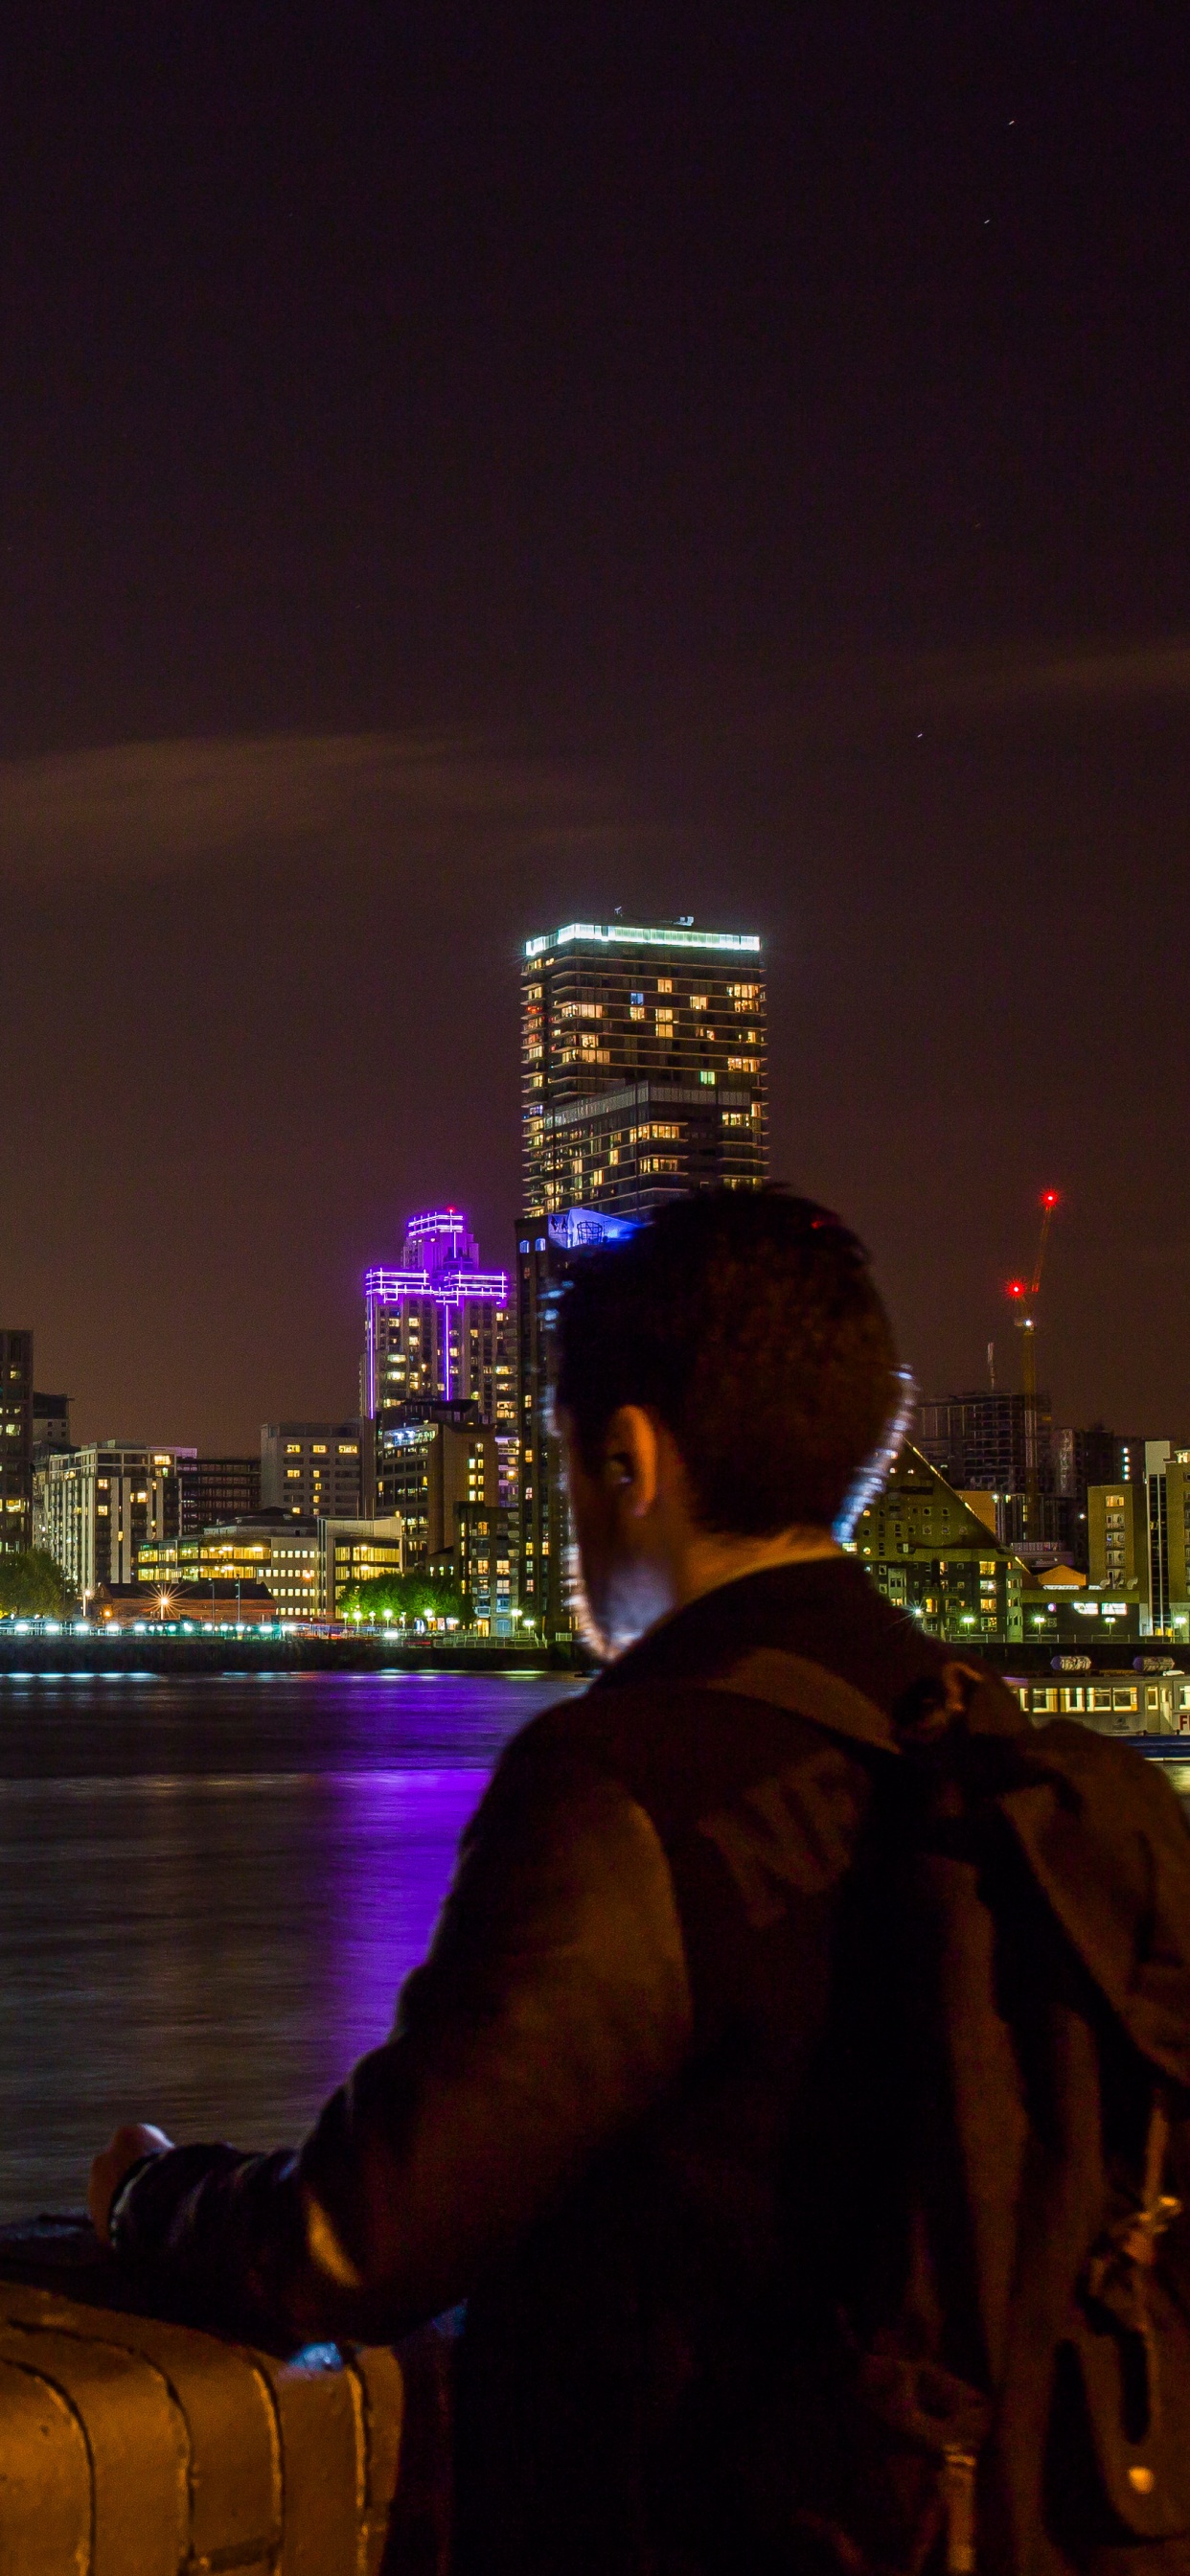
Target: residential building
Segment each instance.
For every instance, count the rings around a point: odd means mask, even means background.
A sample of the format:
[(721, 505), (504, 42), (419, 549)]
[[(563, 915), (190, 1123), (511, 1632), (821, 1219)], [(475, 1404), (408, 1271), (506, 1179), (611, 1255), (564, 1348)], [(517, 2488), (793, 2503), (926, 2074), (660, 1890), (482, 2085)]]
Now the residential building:
[(1139, 1475), (1089, 1489), (1088, 1504), (1092, 1579), (1116, 1584), (1125, 1597), (1139, 1602), (1141, 1632), (1180, 1640), (1190, 1639), (1190, 1451), (1163, 1439), (1144, 1442)]
[(378, 1431), (376, 1476), (380, 1511), (399, 1517), (404, 1526), (405, 1564), (410, 1569), (422, 1568), (430, 1558), (455, 1548), (457, 1511), (466, 1505), (499, 1506), (499, 1462), (495, 1432), (482, 1421), (478, 1404), (473, 1400), (445, 1402), (418, 1397), (384, 1415)]
[(522, 1492), (521, 1605), (550, 1634), (566, 1633), (567, 1520), (548, 1417), (548, 1333), (558, 1282), (589, 1242), (610, 1239), (656, 1207), (700, 1187), (760, 1185), (767, 1173), (767, 1011), (761, 939), (754, 933), (701, 930), (692, 922), (632, 926), (615, 920), (606, 924), (574, 923), (527, 941), (522, 962), (522, 1215), (518, 1233), (518, 1338)]
[(27, 1548), (33, 1539), (33, 1335), (30, 1330), (0, 1330), (0, 1546)]
[(528, 1230), (575, 1204), (633, 1215), (693, 1188), (719, 1182), (755, 1186), (767, 1169), (767, 1018), (761, 942), (756, 934), (713, 932), (687, 923), (631, 926), (615, 920), (607, 925), (574, 923), (526, 942), (522, 973), (523, 1220)]
[(188, 1529), (203, 1530), (238, 1519), (253, 1517), (261, 1508), (261, 1456), (206, 1456), (200, 1453), (196, 1460), (183, 1526)]
[(1168, 1439), (1144, 1442), (1139, 1474), (1088, 1489), (1089, 1551), (1092, 1581), (1115, 1587), (1124, 1598), (1139, 1603), (1141, 1632), (1180, 1640), (1190, 1639), (1190, 1450), (1175, 1447)]
[(1026, 1571), (1018, 1558), (998, 1540), (986, 1521), (944, 1478), (917, 1447), (907, 1442), (894, 1462), (884, 1491), (863, 1510), (856, 1523), (851, 1545), (880, 1591), (892, 1605), (917, 1618), (932, 1633), (977, 1645), (982, 1638), (1020, 1639)]
[(1077, 1495), (1084, 1500), (1090, 1485), (1127, 1481), (1143, 1472), (1143, 1442), (1119, 1436), (1098, 1422), (1085, 1429), (1054, 1427), (1050, 1433), (1054, 1465), (1054, 1489), (1057, 1493)]
[(107, 1440), (46, 1458), (35, 1479), (35, 1536), (60, 1566), (68, 1584), (86, 1606), (100, 1585), (126, 1584), (136, 1579), (138, 1550), (150, 1540), (177, 1539), (180, 1525), (180, 1472), (196, 1458), (194, 1449)]
[(358, 1418), (335, 1422), (286, 1422), (262, 1425), (260, 1499), (261, 1509), (281, 1509), (298, 1518), (357, 1517), (362, 1509), (362, 1471), (363, 1425)]
[(519, 1628), (518, 1576), (519, 1516), (515, 1509), (466, 1504), (456, 1507), (456, 1542), (451, 1571), (463, 1600), (465, 1621), (481, 1633), (496, 1636), (513, 1636)]
[(1172, 1450), (1165, 1467), (1164, 1476), (1166, 1509), (1164, 1527), (1167, 1632), (1180, 1639), (1190, 1636), (1190, 1450), (1178, 1448)]
[(65, 1394), (44, 1393), (34, 1390), (32, 1398), (32, 1457), (34, 1469), (43, 1464), (49, 1456), (65, 1454), (70, 1450), (70, 1398)]
[(1147, 1615), (1149, 1609), (1148, 1496), (1145, 1481), (1120, 1480), (1092, 1486), (1087, 1490), (1089, 1578), (1093, 1584), (1113, 1587), (1122, 1597), (1142, 1602)]

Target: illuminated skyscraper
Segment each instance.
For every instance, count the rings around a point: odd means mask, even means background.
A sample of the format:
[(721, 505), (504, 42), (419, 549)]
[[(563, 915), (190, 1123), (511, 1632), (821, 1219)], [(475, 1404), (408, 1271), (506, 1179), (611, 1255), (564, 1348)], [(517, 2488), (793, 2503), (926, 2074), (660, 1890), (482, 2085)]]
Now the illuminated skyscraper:
[(636, 1215), (692, 1188), (722, 1183), (753, 1187), (764, 1179), (767, 1158), (766, 997), (759, 936), (699, 930), (689, 923), (632, 927), (614, 920), (611, 924), (572, 924), (526, 942), (522, 972), (523, 1219), (531, 1225), (576, 1204)]
[(587, 1243), (610, 1238), (666, 1200), (712, 1185), (758, 1187), (767, 1172), (767, 1020), (761, 940), (755, 933), (700, 931), (692, 922), (632, 927), (617, 920), (603, 925), (575, 923), (527, 941), (522, 964), (522, 1218), (518, 1239), (518, 1311), (521, 1454), (521, 1606), (552, 1634), (566, 1629), (564, 1565), (568, 1534), (556, 1452), (548, 1432), (548, 1317), (556, 1285)]

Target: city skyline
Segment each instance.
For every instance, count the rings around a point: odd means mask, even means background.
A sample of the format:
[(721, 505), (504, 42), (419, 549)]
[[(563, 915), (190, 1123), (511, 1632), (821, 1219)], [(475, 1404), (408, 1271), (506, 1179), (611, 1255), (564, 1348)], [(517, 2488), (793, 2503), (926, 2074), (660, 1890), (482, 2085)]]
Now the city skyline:
[[(943, 1364), (932, 1370), (912, 1348), (904, 1352), (923, 1398), (958, 1397), (985, 1374), (988, 1342), (993, 1341), (998, 1351), (1002, 1385), (1006, 1374), (1011, 1387), (1020, 1369), (1003, 1277), (993, 1278), (987, 1264), (980, 1301), (966, 1335), (950, 1332), (951, 1347), (966, 1341), (966, 1364), (954, 1368), (947, 1382)], [(203, 1371), (202, 1355), (209, 1346), (200, 1329), (191, 1350), (196, 1364), (187, 1378), (180, 1409), (155, 1436), (177, 1444), (203, 1447), (208, 1453), (227, 1453), (254, 1444), (266, 1411), (263, 1404), (249, 1404), (234, 1416), (220, 1410), (221, 1389), (218, 1375)], [(320, 1271), (327, 1284), (327, 1304), (318, 1319), (318, 1341), (334, 1346), (336, 1376), (333, 1384), (324, 1363), (314, 1374), (315, 1393), (330, 1391), (333, 1411), (355, 1398), (358, 1371), (358, 1276), (348, 1287), (342, 1258), (327, 1260), (323, 1252)], [(1086, 1238), (1080, 1226), (1080, 1208), (1066, 1192), (1056, 1263), (1052, 1263), (1040, 1342), (1039, 1366), (1044, 1381), (1069, 1385), (1072, 1373), (1064, 1339), (1074, 1298), (1070, 1261), (1085, 1259)], [(154, 1399), (144, 1396), (134, 1359), (130, 1375), (137, 1390), (127, 1406), (112, 1405), (93, 1385), (80, 1384), (72, 1396), (75, 1441), (107, 1440), (143, 1442), (146, 1426), (156, 1423), (161, 1409)], [(1170, 1431), (1175, 1441), (1185, 1437), (1190, 1418), (1190, 1388), (1184, 1394), (1185, 1376), (1180, 1369), (1173, 1373), (1176, 1396), (1163, 1410), (1134, 1408), (1130, 1415), (1119, 1415), (1131, 1436)], [(408, 1210), (417, 1204), (415, 1193), (405, 1193), (387, 1214), (368, 1250), (374, 1254), (377, 1239), (394, 1245), (394, 1270), (398, 1270), (408, 1227)], [(483, 1229), (489, 1242), (494, 1236), (505, 1258), (499, 1267), (510, 1275), (516, 1259), (515, 1241), (519, 1219), (509, 1219), (508, 1208), (519, 1199), (523, 1184), (514, 1181), (500, 1222)], [(546, 934), (537, 933), (519, 940), (504, 959), (505, 979), (513, 992), (519, 972), (522, 983), (522, 1053), (523, 1057), (523, 989), (526, 972), (536, 967), (527, 950), (545, 951)], [(1037, 1192), (1025, 1192), (1012, 1218), (1012, 1234), (1005, 1233), (1006, 1255), (1026, 1248)], [(303, 1387), (297, 1383), (297, 1366), (276, 1365), (275, 1355), (271, 1382), (289, 1402), (272, 1406), (271, 1411), (302, 1410)], [(54, 1360), (61, 1357), (62, 1340), (53, 1342), (49, 1359), (44, 1358), (45, 1333), (33, 1324), (40, 1351), (37, 1376), (61, 1378), (67, 1374)], [(1094, 1392), (1081, 1411), (1088, 1424), (1113, 1419), (1110, 1398), (1096, 1399)], [(1077, 1401), (1059, 1396), (1051, 1399), (1055, 1418), (1080, 1419)], [(745, 936), (755, 946), (746, 953), (758, 954), (765, 945), (759, 934), (706, 932), (707, 938), (729, 941)], [(495, 1067), (497, 1082), (507, 1095), (515, 1079), (515, 1053), (507, 1064)], [(652, 924), (652, 934), (680, 941), (684, 935), (682, 922)], [(484, 1171), (471, 1203), (491, 1203), (490, 1171)], [(373, 1258), (362, 1269), (363, 1279), (394, 1275)], [(1180, 1256), (1176, 1244), (1170, 1246), (1164, 1272), (1178, 1274)], [(468, 1102), (460, 1099), (459, 1133), (465, 1137), (469, 1129)], [(517, 1134), (515, 1113), (508, 1133), (502, 1136), (503, 1160), (509, 1162), (509, 1137)], [(769, 959), (762, 970), (766, 986), (775, 966), (780, 979), (782, 961)], [(779, 1054), (782, 1037), (779, 988), (774, 1030)], [(471, 1159), (466, 1144), (455, 1147), (453, 1157), (459, 1164)], [(765, 1040), (774, 1017), (770, 1003), (766, 1002)], [(567, 933), (568, 943), (573, 933), (597, 925), (571, 924)], [(201, 1427), (204, 1418), (213, 1426), (204, 1439)], [(353, 1344), (357, 1361), (353, 1369), (348, 1350)], [(429, 1188), (422, 1195), (424, 1204), (436, 1194)], [(1153, 1261), (1154, 1275), (1160, 1277), (1162, 1265)], [(560, 1205), (568, 1194), (563, 1189), (555, 1202)], [(360, 1239), (358, 1218), (353, 1230), (357, 1243)], [(318, 1405), (308, 1402), (304, 1409), (315, 1413)], [(603, 1203), (610, 1205), (615, 1201), (603, 1192)], [(477, 1099), (483, 1098), (483, 1086), (477, 1086)]]
[[(5, 1515), (32, 1508), (33, 1533), (77, 1595), (109, 1617), (135, 1618), (175, 1580), (193, 1606), (209, 1579), (211, 1619), (230, 1582), (266, 1616), (269, 1602), (333, 1614), (338, 1595), (377, 1567), (445, 1584), (487, 1634), (569, 1637), (569, 1518), (551, 1429), (549, 1345), (553, 1305), (574, 1263), (692, 1188), (757, 1188), (767, 1179), (768, 996), (763, 938), (695, 921), (627, 922), (619, 912), (606, 922), (574, 921), (524, 940), (521, 955), (521, 1181), (515, 1273), (485, 1266), (465, 1208), (453, 1203), (407, 1213), (399, 1263), (365, 1270), (357, 1417), (262, 1422), (258, 1470), (246, 1456), (199, 1459), (194, 1448), (71, 1441), (69, 1398), (36, 1392), (32, 1334), (5, 1333)], [(951, 1635), (1082, 1642), (1096, 1620), (1102, 1630), (1185, 1635), (1190, 1617), (1190, 1452), (1170, 1441), (1058, 1423), (1035, 1370), (1046, 1248), (1061, 1192), (1040, 1193), (1041, 1223), (1031, 1276), (1004, 1283), (1021, 1360), (1022, 1388), (997, 1385), (993, 1343), (986, 1347), (989, 1386), (937, 1395), (924, 1390), (883, 1489), (872, 1480), (860, 1524), (840, 1526), (888, 1597)]]

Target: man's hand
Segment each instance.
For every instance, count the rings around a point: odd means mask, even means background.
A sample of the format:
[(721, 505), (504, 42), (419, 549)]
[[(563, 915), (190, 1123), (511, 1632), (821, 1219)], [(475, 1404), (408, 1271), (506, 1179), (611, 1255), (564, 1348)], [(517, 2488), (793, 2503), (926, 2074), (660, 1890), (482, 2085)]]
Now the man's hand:
[(118, 2128), (107, 2149), (94, 2159), (91, 2169), (87, 2206), (97, 2234), (106, 2243), (110, 2210), (122, 2182), (132, 2167), (144, 2157), (168, 2151), (173, 2143), (163, 2131), (153, 2125), (134, 2123)]

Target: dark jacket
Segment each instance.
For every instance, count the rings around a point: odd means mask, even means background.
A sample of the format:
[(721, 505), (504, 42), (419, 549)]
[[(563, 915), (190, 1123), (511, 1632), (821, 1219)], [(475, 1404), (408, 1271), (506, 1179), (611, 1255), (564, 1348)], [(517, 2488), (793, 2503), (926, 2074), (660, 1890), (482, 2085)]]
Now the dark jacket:
[[(458, 2565), (474, 2576), (707, 2576), (762, 2563), (750, 2544), (737, 2466), (816, 2235), (810, 2184), (814, 2077), (827, 2017), (841, 1893), (873, 1789), (868, 1749), (801, 1715), (719, 1685), (741, 1658), (771, 1646), (825, 1668), (889, 1713), (938, 1672), (946, 1652), (885, 1604), (856, 1563), (839, 1558), (752, 1575), (706, 1596), (623, 1657), (582, 1696), (535, 1719), (506, 1751), (469, 1832), (428, 1959), (403, 1988), (393, 2039), (356, 2066), (297, 2155), (243, 2158), (227, 2148), (178, 2148), (141, 2171), (118, 2208), (117, 2244), (223, 2324), (305, 2340), (316, 2334), (389, 2340), (466, 2298), (458, 2377)], [(1023, 1724), (1009, 1694), (998, 1692), (1006, 1732)]]

